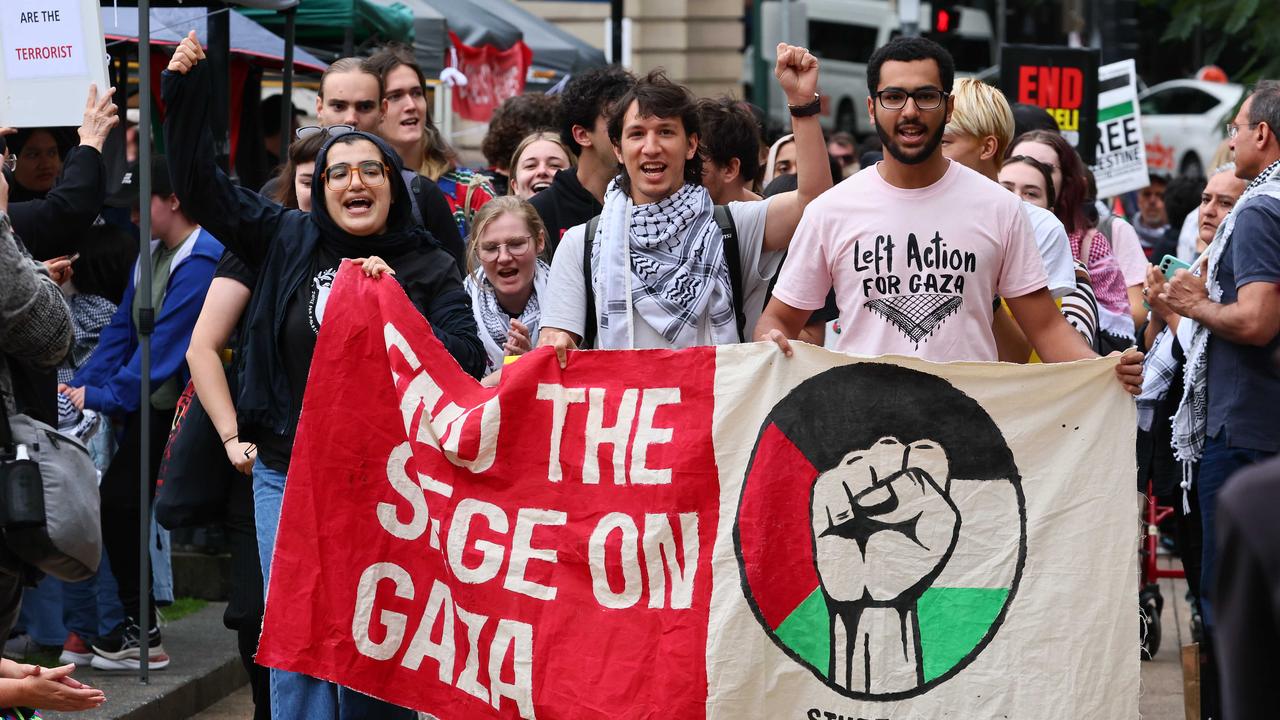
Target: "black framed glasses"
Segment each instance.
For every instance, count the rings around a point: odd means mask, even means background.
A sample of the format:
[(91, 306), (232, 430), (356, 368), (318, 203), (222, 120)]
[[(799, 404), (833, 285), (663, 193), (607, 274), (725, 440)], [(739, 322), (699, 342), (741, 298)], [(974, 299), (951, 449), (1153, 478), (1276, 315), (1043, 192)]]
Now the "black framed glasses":
[(343, 124), (336, 124), (328, 126), (311, 125), (299, 127), (294, 131), (295, 139), (302, 140), (316, 135), (323, 132), (330, 137), (337, 137), (358, 130), (354, 126)]
[(924, 111), (937, 109), (942, 105), (948, 93), (938, 89), (925, 87), (914, 91), (909, 91), (899, 88), (889, 88), (879, 91), (874, 95), (885, 110), (900, 110), (905, 107), (908, 99), (914, 100), (917, 109)]
[(325, 184), (329, 190), (339, 192), (349, 188), (354, 174), (358, 173), (362, 184), (368, 188), (378, 187), (385, 183), (389, 170), (384, 162), (376, 160), (368, 160), (358, 163), (354, 168), (349, 163), (335, 163), (324, 170)]

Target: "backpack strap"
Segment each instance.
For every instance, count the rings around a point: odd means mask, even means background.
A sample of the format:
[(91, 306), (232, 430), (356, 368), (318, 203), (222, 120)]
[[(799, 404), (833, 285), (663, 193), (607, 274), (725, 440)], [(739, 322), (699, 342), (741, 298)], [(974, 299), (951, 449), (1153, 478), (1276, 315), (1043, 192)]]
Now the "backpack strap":
[[(715, 205), (713, 216), (721, 232), (725, 261), (728, 269), (731, 287), (732, 303), (739, 342), (746, 342), (743, 283), (741, 261), (736, 225), (726, 205)], [(587, 222), (583, 242), (583, 272), (586, 314), (582, 342), (582, 347), (593, 347), (597, 334), (596, 310), (591, 263), (592, 257), (592, 240), (596, 233), (601, 218), (598, 214)]]
[(421, 211), (417, 196), (421, 189), (421, 185), (419, 181), (419, 175), (412, 170), (404, 169), (402, 175), (407, 187), (412, 210), (413, 219), (420, 226), (425, 227), (424, 218)]
[(581, 347), (588, 348), (594, 347), (597, 334), (597, 324), (592, 267), (592, 242), (597, 230), (600, 220), (600, 215), (596, 215), (587, 222), (583, 239), (583, 257), (582, 264), (585, 298), (585, 306), (586, 312)]
[(725, 258), (728, 269), (731, 287), (733, 309), (739, 342), (746, 342), (742, 266), (736, 225), (726, 205), (715, 205), (714, 210), (714, 218), (721, 231)]

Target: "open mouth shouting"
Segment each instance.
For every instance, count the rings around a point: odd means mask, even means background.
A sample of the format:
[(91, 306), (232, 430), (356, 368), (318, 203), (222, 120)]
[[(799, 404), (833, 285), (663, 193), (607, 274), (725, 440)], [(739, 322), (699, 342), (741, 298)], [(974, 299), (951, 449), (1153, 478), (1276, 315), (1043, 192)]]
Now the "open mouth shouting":
[(534, 192), (539, 192), (551, 186), (552, 182), (550, 178), (546, 179), (541, 179), (533, 183), (531, 187)]
[(342, 206), (346, 214), (355, 217), (362, 217), (371, 214), (373, 210), (374, 202), (371, 197), (363, 195), (357, 195), (343, 200)]
[(654, 182), (660, 181), (663, 177), (668, 167), (667, 163), (659, 162), (643, 162), (640, 166), (641, 174), (647, 179)]
[(927, 138), (927, 129), (924, 125), (916, 123), (902, 123), (897, 126), (896, 130), (898, 137), (903, 144), (909, 146), (917, 146), (923, 144)]

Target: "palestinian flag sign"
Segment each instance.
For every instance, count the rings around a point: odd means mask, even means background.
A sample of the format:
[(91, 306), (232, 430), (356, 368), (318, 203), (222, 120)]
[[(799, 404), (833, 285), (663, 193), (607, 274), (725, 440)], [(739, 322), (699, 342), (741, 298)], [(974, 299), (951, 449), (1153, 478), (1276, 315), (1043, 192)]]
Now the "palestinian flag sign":
[(685, 350), (572, 353), (565, 369), (544, 349), (507, 366), (499, 388), (484, 388), (461, 372), (395, 283), (344, 268), (333, 287), (333, 306), (318, 340), (280, 521), (259, 662), (330, 680), (440, 718), (1027, 718), (1136, 717), (1139, 675), (1133, 469), (1135, 414), (1107, 359), (1060, 365), (932, 364), (905, 358), (853, 358), (803, 346), (789, 359), (767, 344)]

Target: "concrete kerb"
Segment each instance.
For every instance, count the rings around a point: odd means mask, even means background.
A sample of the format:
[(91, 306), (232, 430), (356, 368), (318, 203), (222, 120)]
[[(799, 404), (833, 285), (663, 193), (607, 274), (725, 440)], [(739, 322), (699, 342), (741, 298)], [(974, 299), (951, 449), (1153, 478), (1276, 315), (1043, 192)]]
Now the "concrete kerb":
[(46, 718), (65, 720), (170, 720), (190, 717), (212, 705), (249, 681), (238, 656), (236, 634), (222, 625), (225, 603), (211, 603), (200, 611), (163, 627), (163, 645), (172, 662), (165, 670), (151, 671), (149, 685), (140, 684), (136, 672), (103, 672), (88, 668), (79, 668), (74, 676), (84, 682), (104, 690), (107, 700), (100, 709), (81, 713), (44, 713)]

